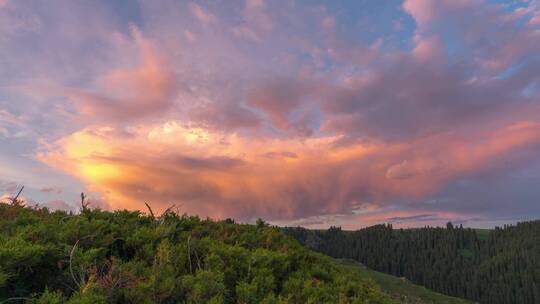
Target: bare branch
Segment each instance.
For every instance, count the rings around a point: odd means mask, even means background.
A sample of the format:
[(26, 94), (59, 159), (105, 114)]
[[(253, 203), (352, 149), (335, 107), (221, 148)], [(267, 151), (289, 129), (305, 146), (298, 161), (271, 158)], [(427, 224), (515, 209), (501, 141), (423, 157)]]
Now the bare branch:
[(79, 288), (80, 289), (81, 289), (81, 285), (80, 284), (76, 278), (74, 274), (72, 264), (73, 260), (73, 256), (77, 246), (79, 242), (79, 240), (77, 240), (70, 253), (69, 265), (70, 271), (71, 276), (73, 280)]
[(15, 196), (11, 198), (11, 205), (14, 206), (19, 206), (24, 207), (23, 201), (18, 199), (24, 188), (24, 185), (23, 185)]
[(144, 203), (149, 211), (150, 214), (153, 219), (155, 219), (155, 215), (151, 207), (148, 203), (144, 202), (146, 203)]
[(163, 216), (169, 213), (169, 211), (170, 213), (172, 209), (176, 207), (176, 206), (177, 205), (173, 204), (167, 208), (162, 214), (162, 216)]
[(24, 185), (23, 185), (20, 190), (19, 190), (17, 194), (13, 199), (14, 202), (17, 201), (18, 198), (22, 192), (24, 188)]
[(81, 193), (81, 211), (83, 211), (87, 210), (89, 205), (90, 205), (90, 203), (87, 199), (87, 197), (82, 191)]
[(178, 215), (180, 215), (180, 208), (184, 205), (182, 204), (175, 206), (175, 213)]

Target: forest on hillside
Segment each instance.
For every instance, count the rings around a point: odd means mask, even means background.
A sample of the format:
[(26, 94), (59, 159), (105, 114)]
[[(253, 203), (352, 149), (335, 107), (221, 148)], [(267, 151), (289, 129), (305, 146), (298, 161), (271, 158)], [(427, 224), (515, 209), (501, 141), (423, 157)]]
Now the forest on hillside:
[(91, 209), (84, 203), (80, 215), (60, 211), (52, 212), (45, 208), (28, 208), (18, 204), (0, 204), (0, 303), (36, 303), (40, 304), (85, 303), (269, 303), (395, 303), (374, 281), (358, 276), (354, 269), (338, 264), (328, 257), (307, 250), (295, 240), (274, 227), (270, 227), (261, 220), (255, 225), (236, 224), (233, 220), (217, 221), (179, 214), (170, 209), (160, 216), (147, 215), (140, 212), (120, 211), (111, 212)]
[(506, 226), (489, 231), (482, 231), (454, 226), (449, 222), (446, 228), (393, 229), (392, 225), (378, 225), (355, 231), (345, 231), (338, 227), (332, 227), (327, 230), (310, 230), (298, 227), (283, 228), (284, 232), (294, 237), (307, 247), (333, 257), (353, 259), (373, 269), (400, 277), (404, 277), (415, 283), (445, 294), (477, 301), (481, 303), (506, 304), (531, 304), (540, 303), (540, 221), (531, 221)]

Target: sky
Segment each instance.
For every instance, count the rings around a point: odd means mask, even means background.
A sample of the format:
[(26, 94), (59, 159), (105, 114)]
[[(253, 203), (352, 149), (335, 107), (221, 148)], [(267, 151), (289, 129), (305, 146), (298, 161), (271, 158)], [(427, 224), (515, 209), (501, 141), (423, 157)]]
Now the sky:
[(159, 212), (174, 204), (179, 212), (219, 219), (231, 217), (245, 223), (261, 218), (278, 225), (299, 225), (314, 229), (335, 226), (352, 229), (388, 222), (399, 228), (443, 224), (449, 221), (471, 227), (487, 227), (540, 218), (540, 0), (507, 0), (266, 1), (262, 0), (218, 1), (76, 1), (0, 0), (0, 194), (3, 201), (24, 185), (23, 197), (28, 203), (56, 209), (77, 210), (81, 191), (88, 194), (91, 206), (109, 210), (124, 209), (146, 211), (145, 202)]

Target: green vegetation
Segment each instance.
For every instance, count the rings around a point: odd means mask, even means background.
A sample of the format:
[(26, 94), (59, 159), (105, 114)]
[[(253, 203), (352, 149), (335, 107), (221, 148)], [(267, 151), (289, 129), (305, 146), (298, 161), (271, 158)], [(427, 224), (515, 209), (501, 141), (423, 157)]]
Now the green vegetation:
[[(540, 220), (495, 229), (490, 231), (468, 229), (456, 227), (449, 223), (446, 228), (393, 229), (391, 225), (378, 225), (355, 231), (344, 231), (337, 227), (332, 227), (327, 230), (309, 230), (301, 228), (284, 228), (283, 231), (299, 240), (303, 244), (309, 248), (334, 257), (355, 260), (373, 269), (399, 277), (404, 277), (415, 283), (445, 294), (473, 300), (481, 303), (530, 304), (540, 303)], [(387, 286), (387, 282), (375, 279), (382, 285)]]
[(169, 210), (159, 217), (147, 216), (137, 212), (122, 211), (108, 212), (89, 209), (84, 203), (82, 213), (77, 215), (61, 212), (51, 212), (44, 208), (26, 208), (19, 204), (0, 204), (0, 303), (24, 302), (45, 304), (66, 303), (398, 303), (382, 291), (374, 281), (358, 274), (357, 270), (337, 263), (328, 257), (309, 251), (277, 229), (258, 221), (257, 225), (239, 225), (230, 220), (218, 222), (177, 214)]
[(471, 304), (472, 302), (462, 299), (448, 296), (434, 292), (422, 286), (416, 285), (404, 278), (400, 278), (372, 270), (353, 260), (344, 259), (338, 261), (352, 269), (357, 269), (360, 276), (374, 280), (380, 286), (382, 290), (400, 303), (405, 304)]

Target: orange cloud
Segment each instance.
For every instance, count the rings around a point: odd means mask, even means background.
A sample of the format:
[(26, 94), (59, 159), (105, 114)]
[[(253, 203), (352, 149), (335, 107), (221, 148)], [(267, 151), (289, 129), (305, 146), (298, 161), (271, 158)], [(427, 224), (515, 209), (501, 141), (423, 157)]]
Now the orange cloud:
[(160, 211), (172, 203), (181, 204), (183, 211), (217, 218), (232, 217), (247, 219), (258, 217), (289, 219), (326, 214), (349, 213), (364, 203), (383, 205), (391, 198), (419, 198), (438, 190), (450, 181), (465, 175), (496, 167), (500, 160), (517, 149), (524, 149), (540, 142), (540, 126), (532, 122), (522, 122), (469, 138), (446, 135), (420, 139), (400, 144), (359, 144), (339, 145), (340, 135), (299, 140), (289, 139), (247, 138), (235, 133), (218, 132), (186, 126), (175, 120), (159, 125), (142, 125), (122, 133), (112, 128), (89, 128), (72, 134), (45, 148), (38, 156), (41, 161), (53, 167), (75, 175), (88, 184), (90, 190), (102, 193), (113, 208), (143, 209), (143, 202), (153, 203)]

